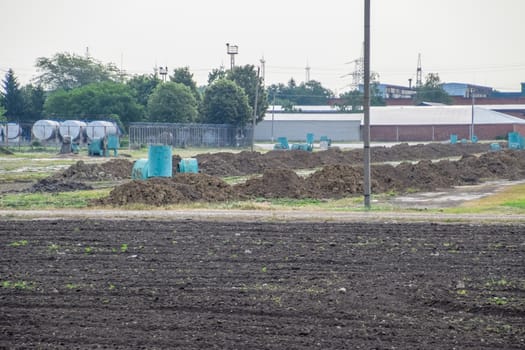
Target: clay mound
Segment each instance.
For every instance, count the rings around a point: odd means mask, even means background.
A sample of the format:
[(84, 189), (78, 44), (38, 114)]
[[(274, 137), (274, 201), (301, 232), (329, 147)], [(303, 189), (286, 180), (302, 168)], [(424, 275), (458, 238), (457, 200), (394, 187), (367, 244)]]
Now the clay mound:
[(299, 177), (294, 171), (287, 169), (269, 169), (264, 172), (263, 177), (249, 179), (243, 184), (234, 185), (234, 187), (241, 197), (285, 198), (305, 198), (311, 195), (303, 178)]
[(27, 192), (33, 193), (38, 192), (52, 192), (52, 193), (73, 191), (80, 190), (89, 190), (93, 189), (93, 187), (80, 182), (73, 182), (75, 181), (65, 182), (60, 180), (54, 179), (42, 179), (27, 190)]
[(238, 162), (238, 157), (235, 153), (222, 152), (211, 154), (202, 154), (195, 156), (198, 162), (199, 170), (203, 173), (215, 176), (239, 176), (245, 174), (238, 169), (237, 170)]
[(92, 204), (113, 205), (117, 206), (135, 203), (140, 203), (149, 205), (158, 206), (199, 201), (210, 202), (230, 200), (236, 198), (231, 186), (220, 179), (203, 174), (178, 174), (173, 178), (151, 178), (147, 180), (135, 180), (117, 187), (111, 191), (109, 197), (98, 200), (92, 202)]
[(126, 179), (130, 178), (133, 165), (133, 163), (127, 160), (121, 159), (112, 159), (107, 162), (99, 164), (87, 164), (83, 161), (79, 161), (62, 172), (51, 177), (52, 179), (74, 181), (94, 181), (115, 180)]
[[(298, 150), (275, 150), (264, 153), (244, 151), (239, 153), (232, 153), (224, 152), (209, 154), (201, 154), (196, 156), (199, 164), (199, 168), (202, 173), (217, 176), (238, 176), (256, 174), (260, 174), (269, 169), (310, 169), (328, 165), (336, 165), (340, 164), (355, 165), (363, 162), (363, 149), (356, 149), (342, 152), (337, 146), (324, 151), (309, 152)], [(488, 152), (490, 147), (488, 144), (422, 144), (411, 146), (405, 143), (389, 147), (371, 147), (371, 162), (399, 161), (408, 160), (435, 159)]]
[(229, 184), (219, 178), (204, 174), (181, 173), (183, 174), (176, 174), (173, 180), (174, 183), (189, 186), (192, 190), (191, 198), (189, 199), (214, 202), (217, 201), (227, 201), (235, 198), (234, 190), (232, 188)]
[[(104, 204), (119, 205), (131, 203), (143, 203), (157, 206), (183, 202), (202, 201), (221, 201), (254, 198), (313, 198), (322, 199), (347, 197), (363, 193), (363, 169), (361, 164), (354, 166), (345, 164), (327, 165), (306, 178), (299, 177), (292, 169), (267, 169), (261, 177), (249, 179), (244, 183), (232, 187), (220, 179), (204, 174), (176, 174), (174, 178), (151, 179), (147, 181), (135, 181), (118, 187), (110, 193), (110, 197), (99, 202)], [(525, 151), (502, 151), (487, 153), (480, 156), (467, 155), (456, 161), (443, 160), (436, 162), (425, 160), (414, 163), (404, 162), (395, 167), (387, 164), (373, 165), (371, 168), (372, 192), (377, 194), (393, 191), (401, 193), (409, 191), (431, 191), (452, 186), (473, 184), (490, 179), (525, 179)], [(333, 152), (336, 156), (341, 153)]]
[(308, 184), (316, 198), (340, 198), (363, 191), (363, 173), (362, 168), (359, 168), (348, 165), (329, 165), (305, 178), (306, 183)]

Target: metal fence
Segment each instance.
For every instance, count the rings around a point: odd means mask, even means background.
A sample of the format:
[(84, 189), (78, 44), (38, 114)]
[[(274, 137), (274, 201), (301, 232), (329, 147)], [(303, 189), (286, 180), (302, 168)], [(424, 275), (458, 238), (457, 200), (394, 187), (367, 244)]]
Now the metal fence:
[(31, 124), (27, 123), (20, 123), (22, 124), (11, 122), (2, 122), (0, 125), (0, 146), (17, 146), (26, 145), (30, 144), (31, 140)]
[(252, 127), (241, 128), (225, 124), (205, 124), (183, 123), (131, 123), (129, 129), (129, 141), (130, 147), (139, 147), (143, 145), (154, 144), (160, 144), (171, 145), (175, 147), (245, 147), (251, 145), (252, 131)]

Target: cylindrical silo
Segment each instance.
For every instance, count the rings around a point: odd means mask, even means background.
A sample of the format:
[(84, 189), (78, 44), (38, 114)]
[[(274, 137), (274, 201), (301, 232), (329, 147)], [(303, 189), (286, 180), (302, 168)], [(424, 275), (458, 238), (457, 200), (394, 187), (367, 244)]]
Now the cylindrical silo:
[(68, 136), (71, 137), (71, 140), (74, 141), (78, 140), (82, 135), (87, 125), (85, 122), (76, 120), (67, 120), (65, 121), (60, 123), (59, 131), (61, 136), (64, 137)]
[(52, 139), (56, 136), (56, 133), (59, 126), (58, 122), (51, 120), (39, 120), (33, 124), (32, 129), (32, 133), (35, 138), (41, 141), (44, 141)]
[(117, 130), (116, 126), (112, 122), (104, 121), (92, 121), (87, 124), (86, 128), (86, 132), (89, 139), (94, 140), (92, 139), (102, 138), (109, 134), (116, 134)]
[(4, 130), (4, 134), (6, 138), (7, 138), (9, 143), (15, 143), (19, 142), (19, 138), (22, 132), (22, 130), (19, 124), (17, 123), (9, 123), (5, 126)]

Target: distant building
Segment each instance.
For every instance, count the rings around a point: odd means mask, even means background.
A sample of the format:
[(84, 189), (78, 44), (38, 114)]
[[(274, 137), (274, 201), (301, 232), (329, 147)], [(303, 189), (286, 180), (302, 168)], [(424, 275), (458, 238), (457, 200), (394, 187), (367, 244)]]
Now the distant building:
[[(505, 113), (501, 113), (481, 106), (475, 106), (473, 116), (471, 106), (389, 106), (385, 107), (372, 107), (370, 115), (370, 133), (372, 141), (387, 142), (429, 141), (440, 142), (449, 140), (451, 134), (456, 134), (459, 139), (468, 139), (471, 126), (474, 122), (474, 134), (481, 140), (493, 140), (499, 138), (505, 138), (509, 132), (517, 131), (525, 135), (525, 120)], [(276, 113), (269, 109), (266, 114), (264, 120), (257, 124), (255, 130), (255, 140), (260, 141), (274, 141), (279, 137), (285, 137), (293, 141), (304, 141), (307, 133), (314, 133), (316, 141), (321, 136), (326, 136), (335, 141), (353, 142), (362, 140), (363, 113), (336, 113), (327, 109), (323, 112)], [(308, 108), (315, 111), (315, 105)]]
[(493, 91), (493, 88), (484, 86), (476, 85), (465, 83), (459, 83), (454, 82), (450, 83), (444, 83), (441, 85), (444, 91), (452, 97), (458, 96), (456, 97), (472, 98), (473, 95), (476, 98), (486, 98), (490, 96)]
[(416, 91), (412, 88), (398, 85), (386, 84), (378, 84), (377, 86), (379, 91), (384, 99), (395, 99), (412, 100), (416, 94)]

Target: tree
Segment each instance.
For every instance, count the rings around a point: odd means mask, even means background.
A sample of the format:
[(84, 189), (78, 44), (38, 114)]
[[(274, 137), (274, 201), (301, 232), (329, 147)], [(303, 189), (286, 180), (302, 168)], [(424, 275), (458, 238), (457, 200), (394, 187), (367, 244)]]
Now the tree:
[(255, 103), (256, 88), (257, 90), (257, 100), (256, 123), (262, 120), (268, 108), (268, 96), (263, 83), (262, 78), (258, 76), (258, 72), (253, 65), (246, 65), (244, 66), (237, 66), (232, 70), (228, 71), (227, 78), (235, 82), (240, 87), (243, 89), (248, 98), (249, 106), (253, 107)]
[(0, 92), (2, 105), (6, 111), (5, 113), (7, 117), (11, 119), (18, 120), (23, 116), (24, 110), (24, 101), (21, 89), (20, 90), (19, 84), (13, 70), (9, 69), (2, 83), (3, 92)]
[(44, 106), (46, 98), (44, 90), (41, 86), (35, 86), (28, 84), (22, 88), (22, 92), (24, 103), (24, 110), (23, 117), (20, 119), (23, 121), (30, 122), (34, 122), (40, 119), (42, 119)]
[[(342, 111), (346, 111), (349, 106), (351, 107), (351, 112), (359, 112), (363, 110), (364, 94), (364, 87), (362, 91), (357, 89), (344, 93), (339, 96), (339, 100), (335, 105)], [(386, 103), (382, 94), (379, 88), (379, 75), (373, 71), (370, 75), (370, 106), (385, 106)]]
[(160, 122), (183, 123), (194, 122), (197, 117), (197, 102), (189, 87), (182, 84), (173, 82), (166, 82), (158, 85), (151, 94), (148, 103), (148, 112), (150, 121)]
[(76, 119), (106, 119), (112, 115), (118, 115), (120, 120), (126, 125), (130, 122), (141, 121), (144, 115), (143, 108), (135, 99), (132, 91), (127, 85), (111, 82), (105, 82), (91, 84), (68, 91), (60, 90), (53, 93), (47, 98), (44, 107), (44, 111), (47, 116)]
[(125, 83), (132, 89), (133, 93), (137, 100), (137, 102), (146, 108), (149, 98), (151, 94), (161, 81), (156, 75), (150, 75), (145, 74), (141, 75), (134, 76)]
[(438, 73), (429, 73), (426, 78), (424, 85), (416, 89), (415, 103), (418, 104), (422, 102), (432, 102), (448, 104), (452, 104), (452, 99), (448, 94), (442, 87)]
[(319, 81), (311, 80), (305, 83), (304, 82), (298, 85), (292, 77), (287, 84), (288, 85), (280, 84), (270, 86), (268, 90), (271, 99), (275, 98), (276, 104), (285, 105), (327, 105), (330, 98), (334, 97), (333, 92), (323, 87)]
[(296, 105), (328, 105), (328, 100), (334, 96), (333, 92), (328, 89), (324, 88), (321, 83), (314, 80), (311, 80), (305, 83), (301, 83), (296, 89)]
[(227, 74), (223, 67), (222, 67), (218, 69), (213, 69), (208, 75), (208, 85), (210, 85), (217, 80), (226, 78), (226, 74)]
[(0, 104), (0, 122), (4, 122), (8, 120), (6, 118), (5, 115), (6, 111), (4, 107)]
[(228, 79), (219, 79), (206, 89), (202, 106), (202, 112), (203, 122), (214, 124), (229, 124), (241, 127), (245, 125), (252, 120), (252, 109), (248, 102), (248, 97), (244, 90), (234, 82)]
[(351, 91), (340, 94), (338, 102), (336, 104), (338, 108), (342, 111), (347, 111), (349, 106), (351, 112), (358, 112), (362, 111), (363, 103), (363, 97), (364, 99), (363, 93), (356, 89)]
[(193, 74), (189, 71), (189, 67), (184, 67), (182, 68), (178, 68), (174, 69), (173, 75), (170, 77), (170, 81), (183, 84), (188, 87), (194, 96), (197, 102), (201, 102), (201, 96), (196, 83), (193, 79)]
[(117, 81), (121, 79), (120, 70), (113, 64), (104, 64), (90, 57), (85, 57), (65, 52), (55, 54), (52, 58), (41, 57), (37, 59), (36, 66), (41, 73), (36, 78), (37, 83), (48, 90), (54, 91), (60, 89), (69, 90), (90, 84), (111, 81)]

